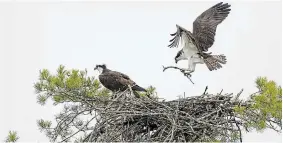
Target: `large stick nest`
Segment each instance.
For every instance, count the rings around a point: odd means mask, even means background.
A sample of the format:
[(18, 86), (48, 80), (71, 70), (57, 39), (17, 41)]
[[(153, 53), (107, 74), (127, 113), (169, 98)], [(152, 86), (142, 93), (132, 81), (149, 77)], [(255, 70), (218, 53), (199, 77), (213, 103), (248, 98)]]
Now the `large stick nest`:
[(181, 97), (177, 100), (169, 101), (159, 101), (156, 99), (151, 99), (146, 97), (138, 98), (135, 97), (130, 94), (123, 93), (110, 100), (108, 99), (102, 99), (95, 105), (97, 120), (93, 130), (83, 141), (100, 142), (108, 142), (113, 141), (122, 142), (132, 142), (137, 141), (150, 142), (154, 141), (163, 142), (170, 142), (177, 141), (175, 142), (209, 141), (213, 140), (232, 141), (235, 134), (242, 136), (238, 124), (239, 123), (235, 118), (233, 109), (235, 105), (239, 104), (238, 97), (233, 99), (231, 94), (218, 95), (205, 94), (193, 97)]

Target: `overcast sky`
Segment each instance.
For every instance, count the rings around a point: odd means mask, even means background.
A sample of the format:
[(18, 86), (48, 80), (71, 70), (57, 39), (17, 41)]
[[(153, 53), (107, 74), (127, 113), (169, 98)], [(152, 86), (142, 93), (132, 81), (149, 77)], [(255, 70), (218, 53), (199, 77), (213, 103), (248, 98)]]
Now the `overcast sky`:
[[(169, 34), (175, 32), (177, 24), (192, 31), (192, 24), (196, 17), (205, 10), (219, 1), (215, 2), (113, 2), (51, 3), (22, 3), (12, 2), (0, 3), (0, 63), (1, 67), (0, 82), (1, 93), (0, 108), (1, 117), (0, 128), (0, 140), (5, 138), (9, 130), (17, 130), (20, 136), (20, 141), (28, 142), (33, 141), (48, 141), (44, 134), (40, 133), (36, 124), (36, 120), (42, 118), (53, 120), (55, 114), (59, 112), (61, 108), (54, 108), (50, 101), (47, 106), (41, 106), (36, 103), (36, 96), (32, 85), (38, 80), (39, 70), (45, 68), (54, 73), (60, 64), (65, 65), (68, 69), (75, 68), (83, 70), (87, 68), (92, 76), (97, 73), (91, 70), (97, 64), (106, 63), (110, 69), (119, 71), (128, 75), (141, 86), (146, 87), (150, 85), (155, 86), (161, 97), (171, 100), (186, 92), (186, 96), (192, 96), (201, 94), (207, 84), (209, 93), (216, 93), (221, 91), (231, 93), (237, 93), (244, 87), (243, 98), (256, 91), (254, 80), (259, 76), (265, 76), (281, 85), (282, 73), (281, 24), (281, 2), (240, 2), (234, 1), (230, 2), (232, 10), (227, 19), (218, 26), (214, 46), (208, 50), (216, 54), (225, 54), (227, 58), (227, 63), (221, 70), (210, 72), (205, 65), (197, 65), (192, 78), (196, 85), (192, 85), (179, 71), (173, 70), (162, 71), (162, 66), (174, 65), (174, 57), (179, 49), (171, 49), (167, 47), (171, 38)], [(281, 142), (281, 134), (269, 130), (262, 133), (252, 133), (244, 134), (244, 141)], [(179, 66), (185, 67), (188, 62), (182, 61)]]

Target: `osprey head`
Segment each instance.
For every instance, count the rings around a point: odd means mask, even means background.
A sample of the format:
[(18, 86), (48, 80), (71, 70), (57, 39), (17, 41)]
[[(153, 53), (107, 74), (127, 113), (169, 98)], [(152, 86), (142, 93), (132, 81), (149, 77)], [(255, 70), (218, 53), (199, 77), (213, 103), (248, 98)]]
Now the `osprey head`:
[(98, 70), (100, 74), (101, 73), (103, 72), (103, 70), (107, 69), (106, 65), (104, 64), (103, 64), (101, 65), (96, 65), (96, 68), (95, 66), (94, 70)]
[(177, 55), (175, 57), (175, 62), (177, 65), (178, 61), (186, 59), (186, 56), (185, 58), (183, 50), (179, 50), (181, 51), (178, 51)]

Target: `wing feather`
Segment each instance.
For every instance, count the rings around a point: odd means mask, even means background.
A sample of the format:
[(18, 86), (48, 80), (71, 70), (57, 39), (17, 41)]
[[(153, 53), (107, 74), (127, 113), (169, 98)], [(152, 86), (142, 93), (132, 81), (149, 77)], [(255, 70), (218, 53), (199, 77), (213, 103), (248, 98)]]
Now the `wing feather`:
[(130, 77), (125, 74), (122, 73), (117, 71), (111, 71), (111, 74), (113, 74), (117, 76), (119, 76), (127, 80), (131, 80)]
[(197, 41), (199, 45), (200, 50), (205, 51), (207, 51), (213, 44), (215, 40), (215, 36), (217, 27), (222, 21), (226, 19), (230, 12), (231, 11), (230, 6), (232, 6), (227, 3), (223, 4), (223, 2), (220, 2), (205, 11), (200, 15), (197, 17), (193, 24), (193, 35), (194, 37)]
[(179, 43), (181, 38), (182, 32), (189, 32), (187, 30), (183, 28), (178, 25), (176, 25), (177, 29), (178, 30), (174, 33), (169, 35), (174, 36), (170, 41), (171, 42), (168, 46), (169, 48), (178, 47)]
[(104, 73), (99, 75), (99, 79), (103, 86), (112, 91), (123, 91), (127, 89), (128, 87), (128, 85), (133, 86), (137, 84), (133, 81), (126, 75), (122, 73), (115, 71), (110, 71), (106, 73)]

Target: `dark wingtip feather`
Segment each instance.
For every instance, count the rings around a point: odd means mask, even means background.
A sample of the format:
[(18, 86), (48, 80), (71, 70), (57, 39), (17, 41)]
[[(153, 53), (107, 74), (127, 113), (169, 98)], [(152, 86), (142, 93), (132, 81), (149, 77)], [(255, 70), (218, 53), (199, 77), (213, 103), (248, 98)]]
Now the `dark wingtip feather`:
[(176, 37), (172, 38), (170, 41), (169, 39), (170, 42), (174, 41)]
[(171, 43), (167, 46), (171, 48), (174, 47), (178, 47), (179, 43), (180, 34), (182, 30), (182, 26), (181, 28), (178, 24), (176, 24), (177, 30), (175, 33), (169, 35), (174, 36), (170, 41), (169, 39), (169, 42), (173, 42)]
[(225, 4), (217, 6), (217, 8), (218, 10), (222, 10), (230, 8), (231, 5), (227, 3), (225, 3)]
[(221, 6), (223, 2), (220, 2), (211, 7), (213, 8), (218, 7), (220, 4)]
[(171, 48), (172, 48), (174, 43), (172, 43), (167, 46)]
[(172, 34), (169, 35), (174, 36), (178, 33), (176, 32)]

